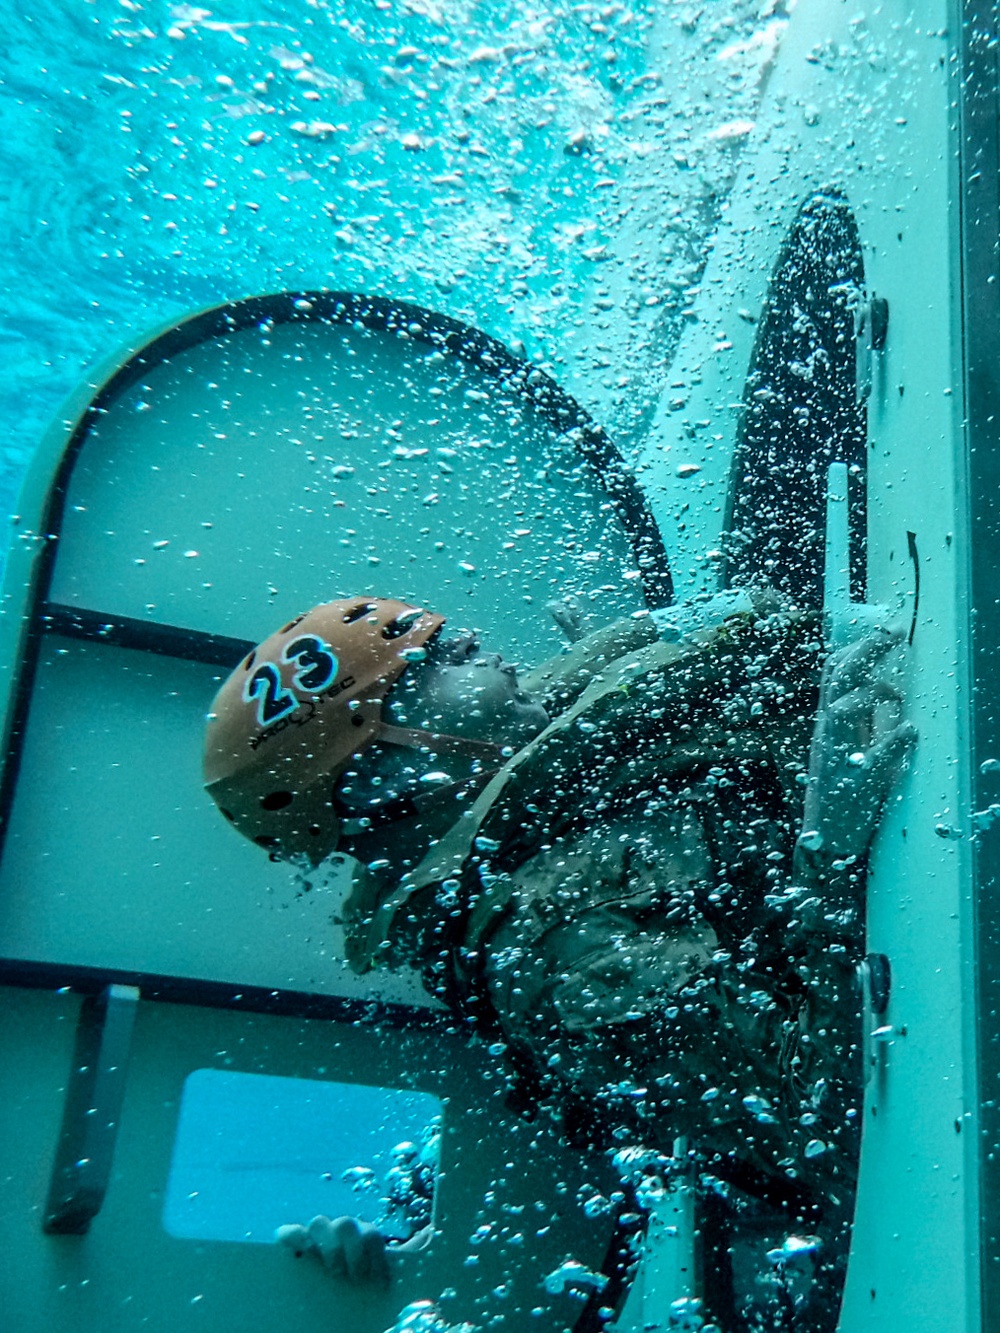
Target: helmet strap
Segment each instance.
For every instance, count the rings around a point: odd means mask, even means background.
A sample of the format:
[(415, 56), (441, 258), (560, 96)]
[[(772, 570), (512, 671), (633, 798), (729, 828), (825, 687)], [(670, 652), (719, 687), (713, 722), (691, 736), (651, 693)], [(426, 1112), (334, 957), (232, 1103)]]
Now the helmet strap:
[(404, 747), (416, 749), (428, 749), (439, 754), (455, 754), (484, 761), (498, 770), (506, 762), (505, 747), (497, 743), (430, 731), (416, 728), (407, 728), (381, 723), (376, 740)]

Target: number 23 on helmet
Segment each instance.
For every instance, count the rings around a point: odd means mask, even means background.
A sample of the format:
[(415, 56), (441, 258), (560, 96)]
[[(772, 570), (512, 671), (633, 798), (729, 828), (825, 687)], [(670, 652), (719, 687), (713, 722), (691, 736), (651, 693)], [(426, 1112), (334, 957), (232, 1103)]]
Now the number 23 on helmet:
[(262, 642), (232, 673), (218, 692), (210, 710), (204, 757), (205, 787), (228, 820), (251, 841), (283, 856), (304, 855), (315, 864), (335, 848), (340, 832), (332, 795), (352, 756), (377, 741), (382, 724), (382, 704), (390, 688), (406, 670), (414, 648), (423, 648), (445, 623), (443, 617), (395, 600), (354, 598), (328, 602), (301, 616)]

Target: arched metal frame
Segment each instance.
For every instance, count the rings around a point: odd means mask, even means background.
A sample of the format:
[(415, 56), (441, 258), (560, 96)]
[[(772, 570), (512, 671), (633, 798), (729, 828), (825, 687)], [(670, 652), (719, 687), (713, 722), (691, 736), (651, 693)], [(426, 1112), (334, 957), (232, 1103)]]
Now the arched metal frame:
[[(343, 292), (295, 291), (254, 297), (204, 310), (161, 332), (97, 380), (90, 398), (67, 417), (57, 445), (41, 450), (36, 466), (51, 469), (36, 528), (21, 534), (35, 549), (25, 587), (10, 587), (22, 574), (16, 560), (8, 568), (4, 613), (14, 621), (6, 629), (8, 686), (0, 796), (0, 851), (17, 784), (22, 746), (41, 644), (47, 634), (94, 641), (216, 666), (234, 666), (254, 646), (245, 640), (53, 602), (49, 599), (65, 505), (75, 466), (95, 424), (122, 395), (154, 367), (199, 344), (259, 326), (326, 323), (402, 335), (458, 357), (522, 397), (575, 447), (607, 494), (636, 559), (646, 603), (651, 609), (672, 603), (673, 587), (666, 552), (646, 499), (609, 436), (549, 376), (476, 328), (410, 303)], [(71, 985), (75, 990), (97, 995), (108, 984), (140, 985), (144, 997), (268, 1012), (434, 1026), (442, 1017), (386, 1003), (371, 1004), (332, 996), (242, 986), (238, 995), (224, 982), (0, 958), (0, 981), (31, 986)]]
[[(258, 297), (204, 311), (159, 334), (107, 370), (72, 402), (39, 450), (24, 491), (25, 516), (15, 520), (15, 543), (8, 569), (0, 628), (0, 678), (7, 688), (2, 713), (3, 757), (0, 778), (0, 850), (12, 811), (35, 681), (46, 636), (58, 635), (224, 668), (235, 666), (253, 645), (240, 639), (84, 607), (54, 604), (51, 596), (63, 519), (76, 465), (96, 424), (119, 398), (158, 365), (195, 346), (257, 326), (327, 323), (402, 335), (457, 356), (527, 401), (583, 459), (609, 500), (634, 555), (647, 605), (654, 608), (672, 602), (672, 582), (658, 529), (642, 493), (610, 439), (549, 377), (476, 329), (409, 304), (343, 293), (301, 292)], [(425, 1031), (433, 1048), (463, 1025), (450, 1014), (397, 1003), (135, 970), (0, 957), (0, 983), (24, 987), (70, 989), (86, 997), (76, 1045), (88, 1055), (74, 1062), (51, 1179), (45, 1226), (51, 1233), (85, 1233), (100, 1208), (109, 1184), (123, 1082), (92, 1087), (87, 1071), (93, 1064), (124, 1070), (136, 1001), (158, 1000), (212, 1009)], [(111, 995), (129, 1000), (123, 1026), (117, 1009), (108, 1003)], [(587, 1306), (578, 1327), (591, 1327), (595, 1312)], [(86, 1113), (95, 1105), (101, 1110), (96, 1119)], [(104, 1136), (93, 1137), (97, 1120)]]

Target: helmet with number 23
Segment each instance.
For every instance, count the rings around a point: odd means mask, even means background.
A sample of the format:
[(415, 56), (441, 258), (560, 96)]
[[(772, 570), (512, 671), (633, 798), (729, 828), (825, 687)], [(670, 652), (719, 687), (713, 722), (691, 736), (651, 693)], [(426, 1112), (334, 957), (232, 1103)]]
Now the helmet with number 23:
[(444, 624), (444, 618), (397, 600), (350, 598), (320, 605), (269, 637), (244, 659), (219, 690), (209, 715), (204, 758), (205, 787), (228, 820), (255, 843), (284, 856), (303, 854), (314, 864), (336, 847), (340, 831), (333, 798), (336, 785), (354, 755), (381, 739), (413, 747), (428, 743), (429, 733), (392, 727), (382, 719), (382, 705), (390, 689)]

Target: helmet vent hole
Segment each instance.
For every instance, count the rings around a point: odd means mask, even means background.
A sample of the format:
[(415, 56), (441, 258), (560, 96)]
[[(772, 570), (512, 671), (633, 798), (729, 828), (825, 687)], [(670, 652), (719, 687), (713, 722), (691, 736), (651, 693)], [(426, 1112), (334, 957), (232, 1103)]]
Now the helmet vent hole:
[(343, 623), (347, 624), (351, 624), (362, 618), (377, 609), (372, 603), (361, 603), (349, 609), (343, 616)]
[(359, 727), (365, 725), (365, 718), (359, 713), (354, 713), (351, 718), (352, 725)]
[(291, 804), (294, 798), (292, 792), (284, 790), (269, 793), (260, 799), (260, 804), (263, 809), (269, 811), (276, 811), (284, 808)]
[(422, 608), (412, 608), (398, 616), (383, 627), (382, 634), (383, 638), (390, 640), (400, 637), (410, 631), (423, 614)]
[(279, 632), (281, 635), (286, 634), (289, 632), (302, 621), (305, 617), (304, 615), (300, 615), (284, 626)]
[(243, 662), (243, 668), (246, 672), (252, 667), (256, 659), (256, 649), (254, 649)]

